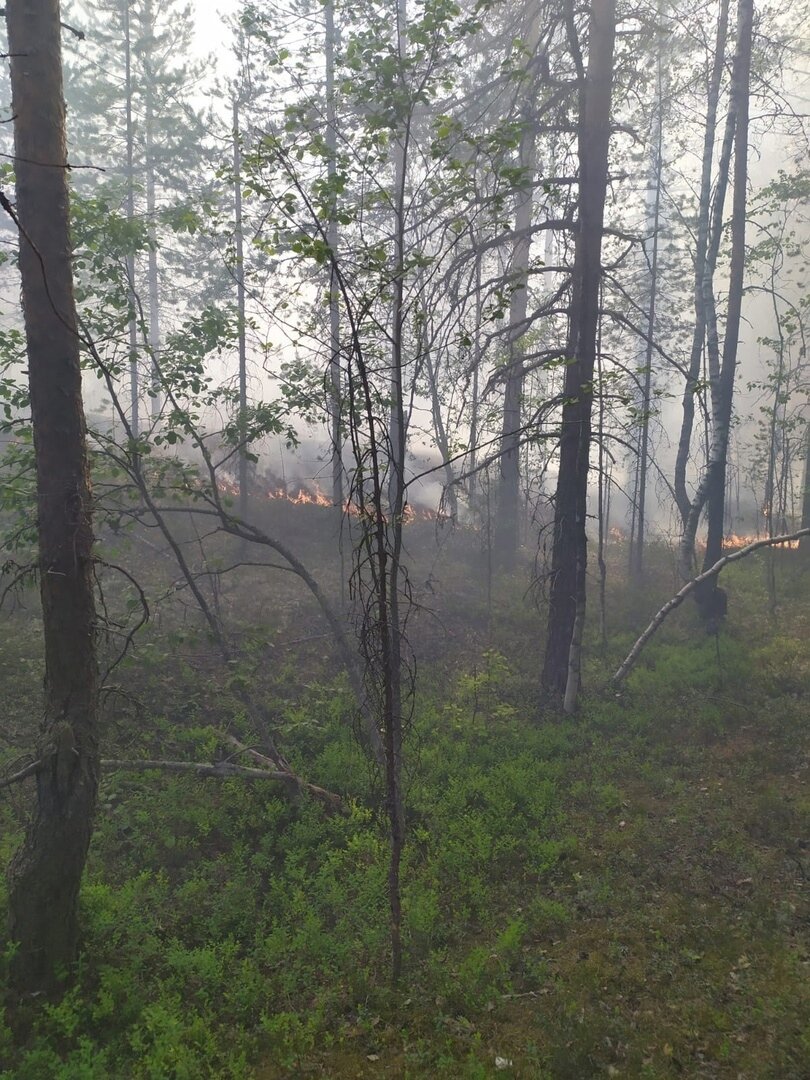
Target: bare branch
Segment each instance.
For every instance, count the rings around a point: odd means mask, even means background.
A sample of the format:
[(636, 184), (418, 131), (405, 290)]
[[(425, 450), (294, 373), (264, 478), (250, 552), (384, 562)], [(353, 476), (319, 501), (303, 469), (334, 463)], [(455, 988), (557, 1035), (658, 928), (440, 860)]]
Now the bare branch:
[(793, 533), (755, 541), (721, 558), (708, 569), (691, 580), (658, 611), (644, 632), (635, 643), (624, 661), (612, 677), (611, 682), (614, 687), (619, 687), (633, 668), (646, 645), (670, 613), (682, 603), (684, 599), (705, 582), (718, 574), (728, 564), (743, 558), (759, 549), (797, 541), (803, 537), (810, 536), (810, 528), (803, 528)]
[[(332, 792), (301, 780), (294, 773), (270, 768), (254, 768), (238, 765), (230, 761), (206, 763), (152, 759), (103, 759), (100, 763), (103, 769), (112, 771), (121, 770), (141, 772), (156, 771), (178, 774), (190, 774), (202, 777), (220, 779), (240, 778), (249, 781), (268, 781), (282, 783), (293, 795), (304, 791), (335, 809), (345, 814), (345, 807), (340, 797)], [(268, 762), (272, 759), (243, 747), (259, 760)], [(225, 736), (231, 741), (237, 741)]]
[(0, 790), (4, 789), (24, 780), (38, 771), (42, 763), (39, 759), (29, 764), (17, 772), (0, 780)]

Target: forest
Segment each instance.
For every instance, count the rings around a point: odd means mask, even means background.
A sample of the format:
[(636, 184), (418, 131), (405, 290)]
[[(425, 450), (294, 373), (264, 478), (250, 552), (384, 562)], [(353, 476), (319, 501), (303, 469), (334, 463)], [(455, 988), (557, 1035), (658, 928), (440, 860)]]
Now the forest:
[(0, 86), (0, 1080), (271, 1080), (328, 1078), (808, 1080), (810, 1069), (810, 301), (805, 277), (810, 236), (810, 6), (798, 0), (323, 0), (5, 0)]

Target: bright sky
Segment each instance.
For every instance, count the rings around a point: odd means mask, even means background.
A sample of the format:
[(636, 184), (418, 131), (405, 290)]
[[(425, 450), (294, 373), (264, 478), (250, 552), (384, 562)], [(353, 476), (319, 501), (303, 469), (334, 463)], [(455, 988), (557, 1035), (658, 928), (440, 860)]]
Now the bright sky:
[(228, 74), (230, 65), (232, 65), (231, 36), (230, 31), (223, 23), (240, 8), (239, 0), (191, 0), (196, 26), (195, 48), (200, 56), (206, 56), (213, 52), (217, 57), (218, 67), (222, 74)]

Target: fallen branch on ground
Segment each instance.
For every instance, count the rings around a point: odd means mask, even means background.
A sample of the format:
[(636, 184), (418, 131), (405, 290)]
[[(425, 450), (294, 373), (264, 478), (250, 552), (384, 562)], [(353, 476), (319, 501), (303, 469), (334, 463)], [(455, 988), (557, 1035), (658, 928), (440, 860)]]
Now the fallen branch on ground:
[[(250, 781), (269, 781), (283, 784), (291, 794), (305, 793), (341, 813), (347, 812), (342, 799), (337, 794), (302, 780), (292, 772), (265, 767), (255, 768), (238, 765), (230, 761), (207, 763), (153, 759), (104, 759), (99, 763), (103, 769), (109, 771), (123, 770), (140, 772), (155, 771), (192, 774), (197, 776), (221, 779), (239, 778)], [(0, 780), (0, 791), (37, 773), (49, 758), (33, 761), (17, 772)], [(230, 741), (259, 761), (270, 763), (271, 759), (241, 744), (228, 735)]]
[[(313, 797), (329, 805), (341, 813), (346, 813), (347, 809), (341, 797), (334, 793), (320, 787), (296, 778), (299, 788), (308, 793)], [(259, 763), (266, 769), (272, 769), (274, 764), (272, 760), (253, 747), (246, 746), (230, 733), (220, 732), (220, 736), (227, 741), (241, 753), (246, 753), (255, 761)]]
[[(327, 804), (332, 808), (345, 812), (345, 808), (339, 796), (322, 788), (304, 781), (291, 772), (268, 768), (254, 768), (238, 765), (228, 761), (205, 763), (145, 759), (141, 760), (103, 759), (100, 764), (106, 770), (149, 771), (161, 771), (175, 773), (188, 773), (199, 776), (221, 779), (238, 778), (253, 781), (263, 780), (282, 783), (292, 793), (304, 792)], [(262, 760), (269, 761), (257, 752), (253, 752)]]

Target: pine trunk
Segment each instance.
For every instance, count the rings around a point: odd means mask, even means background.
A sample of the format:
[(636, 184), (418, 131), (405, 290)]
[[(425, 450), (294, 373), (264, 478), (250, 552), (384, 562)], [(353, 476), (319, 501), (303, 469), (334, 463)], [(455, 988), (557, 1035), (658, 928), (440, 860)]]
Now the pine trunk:
[(558, 481), (556, 493), (547, 642), (542, 680), (545, 690), (566, 697), (566, 707), (572, 707), (572, 691), (567, 692), (572, 644), (584, 617), (587, 552), (586, 522), (593, 390), (601, 272), (601, 248), (607, 180), (615, 27), (615, 0), (593, 0), (590, 13), (588, 71), (580, 97), (580, 119), (578, 139), (579, 171), (579, 215), (573, 275), (567, 364), (565, 375)]
[(55, 993), (76, 956), (78, 945), (77, 900), (92, 830), (98, 785), (96, 625), (92, 579), (91, 496), (86, 453), (78, 340), (72, 280), (58, 0), (8, 0), (7, 9), (15, 138), (17, 211), (21, 232), (20, 259), (36, 461), (40, 576), (46, 665), (44, 714), (41, 726), (36, 805), (22, 845), (11, 864), (9, 879), (9, 933), (19, 945), (12, 962), (11, 983), (17, 994)]

